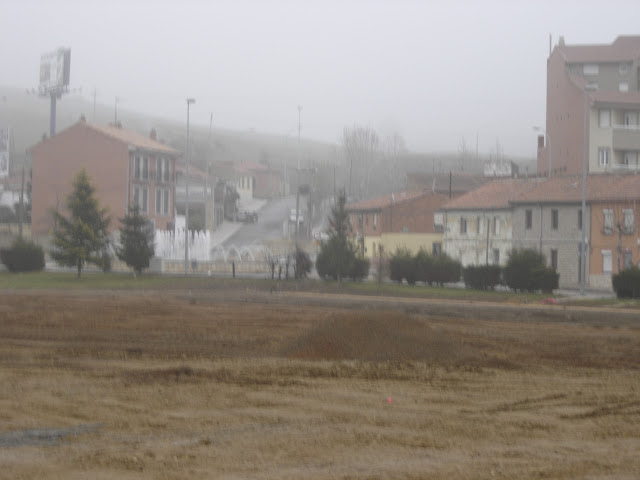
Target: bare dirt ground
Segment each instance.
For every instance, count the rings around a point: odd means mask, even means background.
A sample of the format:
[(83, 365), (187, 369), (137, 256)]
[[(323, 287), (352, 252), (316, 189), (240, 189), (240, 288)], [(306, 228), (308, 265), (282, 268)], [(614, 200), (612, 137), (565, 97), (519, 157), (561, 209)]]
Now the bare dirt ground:
[(558, 479), (635, 479), (640, 477), (640, 325), (639, 313), (597, 309), (410, 300), (294, 293), (167, 291), (120, 294), (43, 292), (0, 294), (0, 478), (121, 479), (299, 479), (441, 479), (549, 478)]

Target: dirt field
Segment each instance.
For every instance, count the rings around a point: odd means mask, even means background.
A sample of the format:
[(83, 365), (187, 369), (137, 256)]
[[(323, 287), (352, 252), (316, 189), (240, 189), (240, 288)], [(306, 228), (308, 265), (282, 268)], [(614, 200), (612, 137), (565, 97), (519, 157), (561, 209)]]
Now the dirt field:
[(640, 472), (640, 321), (634, 313), (598, 310), (391, 299), (340, 297), (309, 294), (228, 292), (218, 294), (168, 291), (131, 294), (45, 292), (0, 294), (0, 478), (15, 479), (357, 479), (527, 479), (638, 479)]

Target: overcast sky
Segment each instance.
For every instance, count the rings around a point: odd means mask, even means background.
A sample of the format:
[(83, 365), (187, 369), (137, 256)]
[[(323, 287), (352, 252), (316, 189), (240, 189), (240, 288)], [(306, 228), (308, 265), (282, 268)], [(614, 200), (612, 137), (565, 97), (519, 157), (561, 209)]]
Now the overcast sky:
[(550, 34), (554, 45), (562, 34), (567, 44), (610, 43), (620, 34), (640, 34), (640, 1), (588, 1), (540, 0), (468, 1), (230, 0), (226, 1), (164, 0), (0, 0), (2, 23), (0, 30), (0, 85), (27, 88), (38, 86), (40, 55), (60, 47), (71, 47), (71, 88), (82, 88), (82, 95), (92, 100), (95, 89), (99, 103), (114, 105), (117, 96), (119, 108), (186, 121), (186, 97), (197, 99), (190, 109), (191, 122), (208, 126), (211, 113), (214, 127), (297, 136), (299, 104), (303, 138), (339, 143), (343, 128), (355, 124), (374, 127), (382, 137), (396, 130), (403, 136), (410, 151), (458, 151), (463, 138), (470, 149), (489, 154), (498, 140), (506, 155), (535, 156), (536, 136), (531, 126), (545, 124), (546, 67)]

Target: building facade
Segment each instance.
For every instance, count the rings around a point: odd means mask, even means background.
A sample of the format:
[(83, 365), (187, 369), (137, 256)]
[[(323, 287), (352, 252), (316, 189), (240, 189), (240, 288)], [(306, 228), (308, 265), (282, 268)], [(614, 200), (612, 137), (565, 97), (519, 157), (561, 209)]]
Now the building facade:
[(583, 169), (585, 146), (587, 150), (587, 168), (589, 173), (637, 171), (640, 152), (640, 36), (620, 36), (611, 45), (566, 45), (562, 36), (547, 60), (547, 95), (546, 134), (538, 149), (538, 175), (549, 176), (549, 166), (552, 175), (581, 173)]
[(54, 227), (51, 210), (56, 209), (65, 213), (67, 197), (72, 190), (73, 177), (84, 167), (94, 187), (100, 205), (107, 208), (112, 220), (110, 227), (112, 232), (120, 228), (118, 219), (125, 216), (129, 205), (137, 204), (144, 215), (151, 219), (157, 229), (173, 229), (175, 214), (175, 165), (179, 152), (157, 141), (153, 130), (149, 137), (117, 126), (104, 126), (92, 124), (82, 120), (50, 138), (45, 139), (28, 150), (32, 160), (32, 233), (35, 238), (46, 238)]
[(523, 180), (498, 181), (480, 188), (444, 205), (436, 215), (443, 223), (445, 253), (462, 262), (463, 266), (483, 264), (505, 265), (511, 248), (529, 248), (541, 252), (545, 257), (548, 265), (560, 274), (559, 285), (563, 288), (579, 288), (581, 284), (581, 252), (583, 224), (586, 244), (584, 286), (593, 289), (612, 289), (611, 276), (633, 265), (640, 265), (640, 229), (637, 224), (640, 213), (640, 175), (616, 174), (594, 174), (588, 176), (584, 196), (586, 207), (584, 217), (582, 211), (582, 175), (564, 176)]
[(399, 248), (405, 248), (415, 254), (422, 248), (433, 254), (440, 254), (442, 250), (442, 231), (437, 229), (434, 223), (434, 212), (442, 206), (449, 199), (448, 195), (429, 192), (400, 192), (346, 205), (354, 233), (365, 256), (372, 258), (379, 254), (381, 244), (387, 254), (392, 254)]

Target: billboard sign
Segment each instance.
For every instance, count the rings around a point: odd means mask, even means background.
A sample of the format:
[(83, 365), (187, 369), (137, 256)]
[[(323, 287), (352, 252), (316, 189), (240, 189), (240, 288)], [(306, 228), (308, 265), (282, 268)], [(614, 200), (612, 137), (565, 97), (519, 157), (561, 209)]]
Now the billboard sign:
[(40, 78), (39, 89), (40, 93), (44, 95), (53, 92), (62, 92), (69, 85), (70, 73), (70, 49), (61, 47), (55, 51), (41, 55), (40, 72)]
[(8, 177), (9, 167), (9, 154), (10, 148), (9, 142), (10, 138), (9, 133), (9, 128), (0, 128), (0, 178)]

